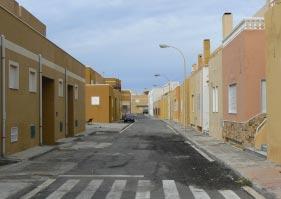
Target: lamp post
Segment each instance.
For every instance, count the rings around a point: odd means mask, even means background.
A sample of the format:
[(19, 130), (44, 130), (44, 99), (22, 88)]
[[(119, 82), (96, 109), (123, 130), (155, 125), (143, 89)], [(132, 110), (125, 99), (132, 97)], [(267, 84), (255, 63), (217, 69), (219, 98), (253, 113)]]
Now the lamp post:
[(175, 50), (180, 54), (183, 59), (184, 73), (184, 80), (183, 78), (184, 90), (183, 94), (184, 96), (184, 104), (183, 102), (184, 106), (184, 131), (186, 134), (186, 100), (187, 102), (186, 97), (186, 86), (185, 82), (186, 76), (186, 59), (182, 51), (179, 49), (173, 46), (168, 45), (164, 44), (160, 44), (159, 47), (162, 48), (171, 48)]
[[(172, 104), (171, 95), (171, 82), (169, 78), (165, 75), (157, 74), (153, 75), (156, 77), (161, 77), (165, 78), (168, 82), (169, 90), (169, 95), (168, 93), (169, 99), (169, 120), (172, 120), (172, 113), (171, 115), (172, 110), (172, 106), (171, 102)], [(164, 93), (163, 94), (164, 96)]]

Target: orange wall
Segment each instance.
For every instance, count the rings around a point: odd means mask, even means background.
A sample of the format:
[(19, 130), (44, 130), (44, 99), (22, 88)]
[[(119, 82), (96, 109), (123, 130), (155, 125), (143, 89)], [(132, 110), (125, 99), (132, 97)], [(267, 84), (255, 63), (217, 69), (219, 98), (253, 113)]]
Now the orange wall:
[[(248, 31), (244, 31), (238, 35), (235, 39), (224, 48), (222, 53), (223, 77), (223, 107), (224, 105), (223, 114), (224, 120), (243, 122), (260, 113), (261, 113), (261, 80), (265, 80), (265, 68), (266, 64), (265, 53), (265, 30), (250, 30)], [(237, 84), (237, 114), (228, 114), (228, 86), (235, 83)]]

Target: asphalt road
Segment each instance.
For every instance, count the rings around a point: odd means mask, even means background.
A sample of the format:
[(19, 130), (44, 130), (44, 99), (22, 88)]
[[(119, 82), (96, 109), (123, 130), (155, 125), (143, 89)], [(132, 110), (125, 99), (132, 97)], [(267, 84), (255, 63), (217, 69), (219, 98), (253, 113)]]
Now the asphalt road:
[(70, 199), (74, 198), (117, 199), (185, 199), (190, 199), (194, 198), (206, 199), (210, 198), (219, 199), (227, 198), (232, 199), (248, 199), (252, 198), (242, 189), (243, 183), (237, 176), (228, 169), (203, 154), (201, 154), (189, 144), (179, 135), (163, 122), (142, 117), (127, 129), (121, 133), (112, 133), (100, 132), (87, 137), (83, 137), (72, 143), (60, 147), (60, 149), (44, 155), (35, 159), (30, 163), (14, 169), (15, 177), (6, 180), (12, 183), (15, 179), (23, 189), (8, 198), (41, 198), (56, 199), (61, 198)]

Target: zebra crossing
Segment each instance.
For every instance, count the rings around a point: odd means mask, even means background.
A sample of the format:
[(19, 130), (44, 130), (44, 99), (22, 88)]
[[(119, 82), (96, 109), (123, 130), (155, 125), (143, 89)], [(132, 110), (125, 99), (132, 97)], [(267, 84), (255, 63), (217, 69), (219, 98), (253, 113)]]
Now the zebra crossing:
[[(206, 190), (192, 185), (178, 185), (180, 183), (173, 180), (163, 180), (157, 183), (149, 180), (134, 179), (135, 183), (134, 190), (128, 190), (128, 186), (133, 183), (131, 179), (94, 179), (65, 178), (60, 180), (48, 179), (32, 190), (28, 190), (20, 196), (18, 195), (8, 197), (13, 198), (28, 199), (37, 198), (58, 199), (63, 198), (86, 199), (96, 198), (99, 199), (121, 199), (125, 198), (140, 199), (181, 199), (185, 198), (204, 199), (220, 198), (231, 199), (238, 199), (243, 198), (248, 199), (253, 198), (249, 196), (245, 197), (245, 193), (241, 195), (242, 190), (212, 190), (212, 195), (209, 194), (210, 190)], [(182, 190), (182, 186), (191, 194), (189, 195), (183, 194)], [(133, 197), (125, 197), (125, 192), (131, 192)], [(106, 188), (102, 186), (106, 183), (107, 180), (111, 182), (107, 182), (110, 186)], [(105, 194), (101, 197), (98, 193), (103, 193)], [(153, 195), (156, 191), (158, 195)]]

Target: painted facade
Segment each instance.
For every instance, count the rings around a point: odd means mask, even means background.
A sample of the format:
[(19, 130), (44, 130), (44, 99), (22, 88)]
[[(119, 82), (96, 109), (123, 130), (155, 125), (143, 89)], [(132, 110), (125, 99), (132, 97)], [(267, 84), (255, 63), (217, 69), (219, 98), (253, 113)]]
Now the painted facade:
[(265, 16), (266, 30), (266, 38), (267, 44), (266, 48), (267, 62), (267, 68), (266, 72), (267, 78), (267, 95), (268, 99), (267, 104), (267, 108), (268, 118), (266, 126), (266, 131), (267, 135), (263, 142), (268, 144), (268, 159), (276, 162), (281, 163), (281, 125), (280, 121), (281, 115), (281, 105), (280, 107), (281, 95), (280, 89), (281, 81), (280, 77), (281, 71), (281, 20), (281, 4), (274, 4), (274, 0), (270, 7)]
[(223, 139), (222, 132), (223, 114), (222, 93), (222, 48), (220, 47), (212, 53), (209, 64), (209, 117), (209, 135), (210, 135), (219, 139)]
[(85, 70), (86, 88), (85, 93), (86, 91), (85, 98), (85, 110), (86, 122), (104, 123), (108, 123), (115, 122), (120, 120), (122, 116), (121, 103), (122, 98), (121, 87), (121, 80), (114, 78), (105, 78), (88, 66)]
[(244, 20), (225, 38), (223, 42), (222, 59), (223, 71), (222, 75), (223, 79), (223, 114), (224, 124), (223, 135), (226, 140), (245, 146), (253, 146), (256, 132), (256, 129), (264, 119), (265, 107), (265, 98), (263, 97), (266, 91), (263, 86), (266, 84), (265, 71), (266, 66), (265, 47), (265, 37), (264, 22), (263, 18), (249, 18)]
[[(85, 116), (84, 109), (85, 105), (84, 98), (85, 92), (84, 65), (79, 62), (45, 37), (45, 25), (29, 15), (25, 9), (21, 8), (13, 1), (0, 1), (0, 15), (1, 53), (2, 60), (1, 65), (1, 139), (2, 156), (14, 153), (42, 144), (54, 144), (58, 139), (74, 135), (85, 131)], [(42, 27), (42, 31), (38, 27)]]
[(145, 94), (141, 94), (139, 95), (137, 94), (133, 94), (132, 97), (131, 108), (131, 112), (134, 114), (148, 114), (148, 95), (144, 93)]
[(131, 113), (131, 100), (132, 102), (131, 91), (129, 90), (122, 90), (121, 93), (121, 108), (122, 116), (126, 115), (127, 114)]

